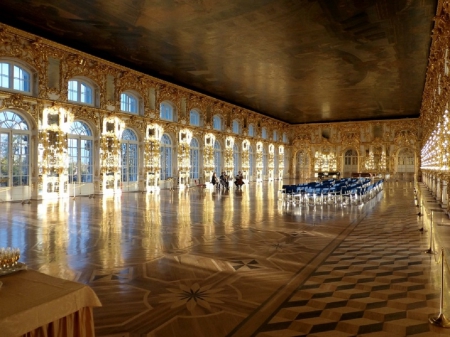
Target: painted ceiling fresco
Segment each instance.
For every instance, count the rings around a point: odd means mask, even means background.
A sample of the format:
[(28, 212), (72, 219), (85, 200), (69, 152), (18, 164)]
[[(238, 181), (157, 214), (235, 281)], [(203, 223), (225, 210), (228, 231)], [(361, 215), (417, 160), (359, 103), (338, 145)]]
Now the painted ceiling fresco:
[(0, 22), (10, 25), (105, 59), (283, 121), (294, 123), (326, 122), (414, 117), (419, 116), (437, 0), (138, 0), (2, 0)]

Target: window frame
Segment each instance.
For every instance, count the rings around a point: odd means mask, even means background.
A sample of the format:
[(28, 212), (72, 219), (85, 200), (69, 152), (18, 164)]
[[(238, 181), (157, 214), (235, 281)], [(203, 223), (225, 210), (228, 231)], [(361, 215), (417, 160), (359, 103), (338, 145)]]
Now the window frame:
[[(34, 94), (35, 84), (34, 85), (35, 72), (29, 67), (13, 60), (0, 59), (0, 88), (8, 91), (20, 93), (30, 96)], [(16, 78), (16, 67), (20, 71), (24, 72), (28, 76), (28, 80), (25, 81), (23, 78)], [(28, 87), (28, 90), (15, 88), (16, 79), (21, 83), (27, 83)], [(7, 65), (8, 70), (8, 74), (4, 75), (2, 67), (3, 65)], [(4, 86), (2, 85), (4, 81), (8, 82), (8, 86)], [(3, 79), (6, 78), (6, 80)]]
[[(7, 152), (5, 156), (5, 164), (0, 165), (0, 177), (1, 179), (0, 186), (3, 187), (13, 188), (23, 186), (31, 186), (31, 167), (30, 163), (31, 155), (31, 126), (29, 121), (21, 114), (15, 111), (6, 109), (0, 111), (0, 114), (13, 114), (15, 125), (0, 125), (0, 139), (6, 139)], [(2, 121), (9, 122), (13, 121), (13, 119), (2, 119)], [(6, 168), (6, 175), (3, 174), (4, 168)], [(16, 127), (19, 123), (23, 127)], [(3, 185), (4, 180), (6, 181), (7, 185)], [(8, 137), (3, 137), (4, 134)]]
[[(126, 128), (123, 133), (120, 141), (121, 149), (121, 179), (122, 183), (133, 183), (138, 181), (139, 163), (139, 139), (135, 131), (130, 128)], [(123, 136), (129, 133), (134, 139), (125, 138)], [(129, 164), (132, 160), (133, 164)]]
[(240, 125), (239, 121), (235, 119), (234, 121), (233, 119), (232, 126), (232, 132), (239, 135), (240, 133)]
[(262, 127), (261, 130), (261, 138), (263, 139), (267, 139), (267, 131), (266, 127)]
[(221, 175), (222, 171), (222, 167), (223, 153), (222, 146), (218, 140), (216, 138), (214, 145), (214, 172), (215, 170), (217, 176), (219, 177)]
[(233, 147), (233, 153), (234, 171), (233, 169), (234, 176), (236, 176), (240, 170), (241, 164), (241, 151), (240, 153), (241, 146), (238, 146), (236, 142)]
[[(200, 114), (197, 110), (193, 109), (190, 112), (190, 117), (189, 122), (191, 126), (201, 126), (201, 123)], [(192, 121), (193, 117), (193, 114), (197, 120), (197, 123), (193, 123)]]
[(190, 172), (190, 179), (199, 179), (200, 175), (200, 142), (194, 136), (191, 140), (190, 145), (190, 163), (191, 167)]
[(173, 153), (173, 141), (169, 134), (164, 133), (161, 137), (160, 146), (160, 179), (165, 180), (169, 178), (173, 178), (173, 157), (172, 159)]
[(254, 137), (255, 133), (255, 129), (253, 124), (249, 124), (248, 129), (248, 136), (250, 137)]
[[(137, 95), (130, 91), (125, 91), (120, 93), (120, 111), (126, 113), (136, 115), (140, 115), (140, 99)], [(131, 106), (131, 104), (129, 101), (131, 99), (135, 100), (136, 109), (135, 110), (137, 111), (133, 111), (130, 109), (123, 109), (123, 107)], [(124, 97), (125, 97), (129, 100), (125, 102), (123, 100)]]
[[(160, 105), (160, 118), (161, 120), (174, 122), (175, 120), (175, 111), (174, 107), (171, 103), (167, 102), (161, 102)], [(166, 114), (162, 111), (167, 111), (166, 109), (162, 109), (162, 107), (167, 107), (165, 106), (170, 107), (170, 116), (167, 117), (163, 115)]]
[(214, 115), (213, 118), (213, 129), (218, 131), (222, 131), (222, 120), (221, 116), (217, 115)]
[[(80, 120), (74, 120), (70, 126), (68, 137), (68, 155), (69, 167), (68, 174), (69, 184), (75, 184), (82, 183), (80, 184), (93, 183), (94, 181), (94, 140), (93, 131), (90, 125), (86, 121)], [(86, 132), (80, 133), (81, 132), (73, 133), (73, 126), (78, 124), (81, 125)], [(73, 163), (73, 158), (77, 158), (74, 166)], [(76, 171), (75, 175), (73, 172), (75, 166)]]
[[(68, 85), (67, 96), (68, 101), (71, 102), (84, 105), (91, 106), (96, 106), (96, 89), (92, 82), (81, 78), (76, 77), (69, 79), (69, 80), (67, 84)], [(81, 91), (83, 85), (90, 89), (90, 98), (91, 102), (85, 102), (81, 100), (82, 94), (83, 96), (82, 89)], [(75, 100), (70, 99), (70, 95), (71, 91), (70, 86), (70, 82), (77, 82), (77, 92), (76, 90), (77, 99)]]

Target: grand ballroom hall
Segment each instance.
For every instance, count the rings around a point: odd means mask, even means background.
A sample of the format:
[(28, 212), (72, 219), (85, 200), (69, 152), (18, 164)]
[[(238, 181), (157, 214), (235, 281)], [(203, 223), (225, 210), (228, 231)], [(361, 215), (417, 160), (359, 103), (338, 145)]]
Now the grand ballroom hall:
[(2, 0), (0, 15), (0, 337), (251, 337), (417, 337), (450, 336), (450, 258), (450, 125), (448, 107), (450, 96), (450, 0), (110, 0)]

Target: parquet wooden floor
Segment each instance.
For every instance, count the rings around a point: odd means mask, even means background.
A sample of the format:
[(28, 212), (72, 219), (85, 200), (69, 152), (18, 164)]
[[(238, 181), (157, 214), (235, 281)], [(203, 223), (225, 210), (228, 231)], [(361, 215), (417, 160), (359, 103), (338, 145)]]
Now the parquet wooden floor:
[[(430, 231), (420, 232), (419, 227), (430, 228), (430, 209), (441, 216), (441, 226), (435, 230), (437, 250), (448, 242), (442, 211), (428, 191), (421, 185), (420, 201), (415, 201), (414, 184), (407, 182), (389, 182), (384, 184), (384, 190), (363, 204), (302, 206), (287, 204), (278, 199), (279, 183), (249, 184), (241, 191), (221, 192), (195, 188), (183, 191), (163, 190), (156, 194), (127, 193), (114, 197), (79, 197), (65, 200), (33, 202), (29, 205), (3, 202), (0, 217), (0, 246), (20, 247), (23, 252), (21, 260), (31, 268), (56, 276), (85, 283), (92, 287), (104, 305), (94, 310), (97, 336), (150, 336), (241, 336), (272, 337), (276, 336), (345, 337), (450, 336), (450, 331), (429, 325), (427, 316), (439, 313), (440, 267), (434, 255), (424, 253), (430, 243)], [(416, 202), (423, 204), (424, 217), (417, 217)]]

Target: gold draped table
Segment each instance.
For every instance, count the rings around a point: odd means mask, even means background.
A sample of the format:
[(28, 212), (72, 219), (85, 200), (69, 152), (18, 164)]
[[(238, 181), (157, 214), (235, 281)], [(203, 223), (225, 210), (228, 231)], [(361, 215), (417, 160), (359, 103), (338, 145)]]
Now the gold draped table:
[(90, 337), (95, 335), (94, 328), (93, 307), (102, 306), (99, 300), (91, 288), (83, 284), (52, 277), (32, 270), (25, 270), (10, 274), (0, 276), (0, 281), (4, 284), (0, 289), (0, 336), (5, 337), (16, 337), (20, 336), (35, 337), (54, 337), (58, 336), (71, 337)]

